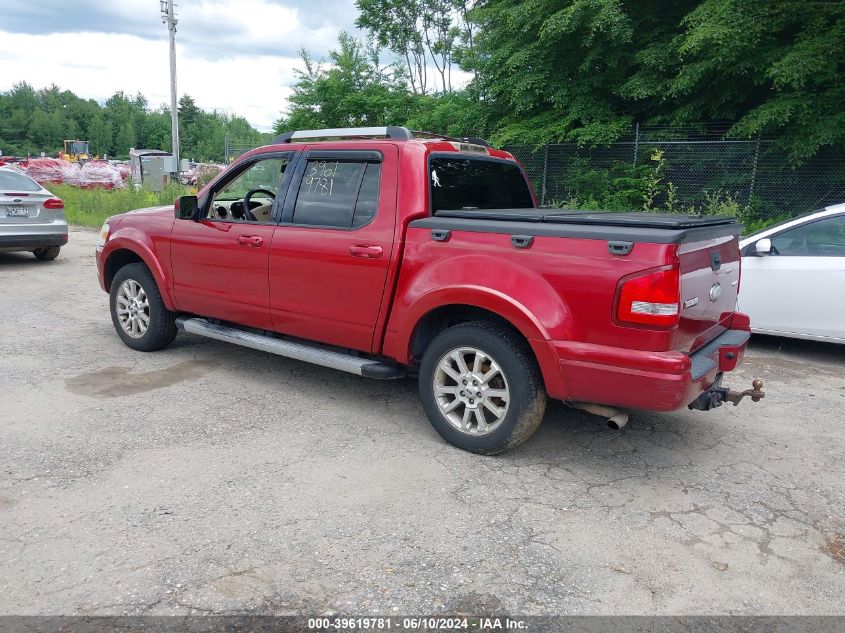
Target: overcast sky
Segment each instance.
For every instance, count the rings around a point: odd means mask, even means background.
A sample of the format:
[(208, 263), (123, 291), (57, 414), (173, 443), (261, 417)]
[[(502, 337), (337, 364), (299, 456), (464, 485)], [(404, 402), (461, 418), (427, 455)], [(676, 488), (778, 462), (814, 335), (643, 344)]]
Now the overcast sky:
[[(355, 0), (320, 0), (177, 0), (177, 78), (179, 94), (192, 94), (200, 107), (242, 115), (262, 131), (268, 130), (286, 106), (298, 61), (298, 50), (303, 46), (320, 59), (326, 55), (341, 29), (354, 32)], [(161, 23), (159, 0), (0, 0), (0, 90), (6, 90), (24, 79), (38, 89), (54, 83), (83, 97), (103, 101), (119, 89), (132, 95), (141, 91), (153, 107), (169, 102), (168, 29)]]

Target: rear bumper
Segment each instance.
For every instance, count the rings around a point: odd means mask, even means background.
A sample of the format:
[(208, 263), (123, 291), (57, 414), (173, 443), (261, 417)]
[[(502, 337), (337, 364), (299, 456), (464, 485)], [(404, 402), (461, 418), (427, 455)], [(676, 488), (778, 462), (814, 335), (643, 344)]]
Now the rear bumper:
[(735, 329), (728, 329), (715, 339), (692, 354), (673, 351), (667, 352), (654, 352), (568, 342), (554, 342), (554, 348), (558, 357), (567, 400), (605, 404), (654, 411), (674, 411), (685, 407), (713, 385), (720, 374), (731, 371), (742, 361), (751, 333), (745, 327), (746, 317), (738, 314), (734, 324)]
[(51, 222), (37, 223), (6, 223), (0, 224), (0, 250), (10, 251), (17, 250), (30, 250), (48, 247), (65, 245), (68, 241), (68, 226), (63, 213), (59, 212), (57, 218)]
[(36, 248), (41, 248), (66, 245), (68, 241), (68, 232), (67, 223), (56, 223), (37, 225), (22, 225), (11, 227), (0, 227), (0, 249), (8, 251), (13, 250), (32, 250)]

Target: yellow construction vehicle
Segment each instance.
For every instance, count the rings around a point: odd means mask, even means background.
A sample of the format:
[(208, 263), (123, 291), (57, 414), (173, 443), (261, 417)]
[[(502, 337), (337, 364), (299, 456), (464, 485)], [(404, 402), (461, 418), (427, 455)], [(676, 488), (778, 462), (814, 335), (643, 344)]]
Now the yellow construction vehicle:
[(60, 158), (73, 163), (84, 163), (91, 159), (88, 141), (76, 140), (64, 140), (64, 149), (60, 154)]

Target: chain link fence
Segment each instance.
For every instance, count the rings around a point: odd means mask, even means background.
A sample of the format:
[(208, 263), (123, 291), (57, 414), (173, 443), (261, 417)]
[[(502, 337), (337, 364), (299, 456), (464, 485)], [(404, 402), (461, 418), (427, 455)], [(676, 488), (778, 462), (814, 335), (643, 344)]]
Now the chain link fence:
[(256, 147), (255, 143), (251, 143), (235, 139), (230, 139), (227, 135), (224, 140), (224, 161), (227, 165), (243, 154), (255, 148)]
[(601, 147), (589, 148), (571, 144), (551, 144), (539, 147), (518, 145), (505, 147), (523, 164), (543, 205), (582, 206), (617, 210), (650, 208), (654, 210), (689, 211), (708, 211), (717, 203), (731, 202), (747, 220), (764, 222), (797, 215), (845, 200), (845, 148), (827, 148), (809, 161), (797, 167), (791, 166), (785, 151), (772, 139), (737, 140), (724, 138), (724, 134), (711, 130), (706, 135), (692, 129), (654, 127), (645, 129), (637, 127), (629, 138)]
[[(726, 128), (711, 127), (635, 127), (629, 137), (602, 147), (580, 147), (575, 143), (550, 144), (543, 146), (512, 145), (504, 147), (524, 165), (542, 205), (581, 207), (612, 210), (638, 210), (645, 206), (658, 211), (710, 211), (720, 203), (731, 202), (746, 223), (768, 223), (845, 201), (845, 147), (826, 148), (809, 161), (796, 167), (790, 165), (786, 152), (772, 139), (740, 140), (725, 138)], [(226, 137), (223, 154), (227, 164), (255, 145)]]

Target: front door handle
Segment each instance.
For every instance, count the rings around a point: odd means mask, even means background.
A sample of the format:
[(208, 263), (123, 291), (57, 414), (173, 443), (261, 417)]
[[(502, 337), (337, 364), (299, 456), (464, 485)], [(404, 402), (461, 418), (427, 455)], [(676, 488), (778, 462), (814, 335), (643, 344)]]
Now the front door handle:
[(367, 258), (380, 258), (383, 254), (383, 250), (381, 246), (375, 245), (352, 245), (349, 250), (350, 254), (356, 257)]
[(260, 236), (240, 235), (237, 239), (238, 244), (244, 246), (259, 247), (263, 245), (263, 238)]

